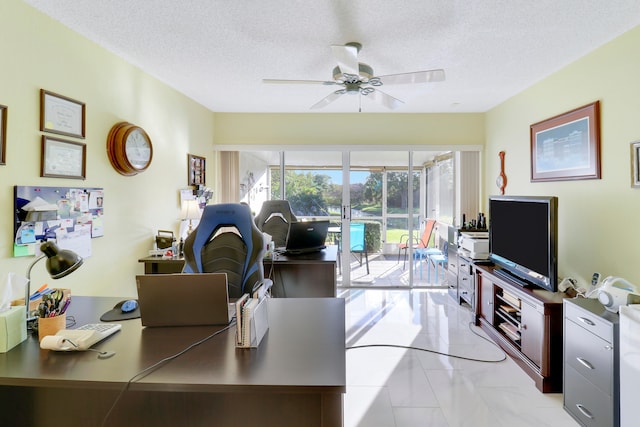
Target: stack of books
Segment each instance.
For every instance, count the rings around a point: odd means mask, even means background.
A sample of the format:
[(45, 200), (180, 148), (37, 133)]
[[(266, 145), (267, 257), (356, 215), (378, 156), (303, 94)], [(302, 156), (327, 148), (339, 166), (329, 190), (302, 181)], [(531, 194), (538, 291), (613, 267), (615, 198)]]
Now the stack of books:
[(257, 297), (252, 297), (248, 294), (244, 294), (236, 303), (236, 346), (240, 348), (253, 348), (258, 346), (269, 328), (268, 317), (268, 308), (267, 304), (268, 300), (267, 296)]

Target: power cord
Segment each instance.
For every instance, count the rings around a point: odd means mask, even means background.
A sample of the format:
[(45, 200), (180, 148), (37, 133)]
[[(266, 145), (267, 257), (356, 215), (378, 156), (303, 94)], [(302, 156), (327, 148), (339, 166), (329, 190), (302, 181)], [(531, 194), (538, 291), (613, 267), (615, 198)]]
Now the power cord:
[(373, 344), (361, 345), (346, 347), (346, 350), (366, 348), (383, 347), (397, 348), (414, 350), (427, 352), (444, 356), (449, 357), (478, 362), (487, 363), (497, 363), (502, 362), (507, 359), (506, 353), (494, 342), (489, 339), (478, 334), (471, 328), (473, 324), (471, 321), (468, 325), (471, 332), (499, 349), (502, 354), (502, 358), (497, 360), (487, 360), (474, 358), (452, 354), (441, 352), (435, 350), (411, 346), (407, 346), (391, 344)]
[[(106, 359), (111, 357), (116, 354), (115, 353), (114, 351), (101, 351), (96, 349), (88, 348), (87, 347), (86, 351), (92, 351), (98, 353), (98, 358), (101, 359)], [(63, 338), (62, 343), (67, 342), (77, 349), (79, 348), (79, 345), (78, 345), (71, 340), (67, 338)]]
[(235, 316), (234, 316), (231, 322), (225, 327), (207, 336), (202, 339), (191, 344), (182, 350), (155, 363), (132, 376), (118, 394), (110, 408), (104, 417), (101, 424), (102, 427), (106, 425), (107, 420), (124, 394), (133, 382), (138, 381), (142, 379), (151, 373), (194, 348), (206, 342), (216, 336), (228, 330), (237, 323)]

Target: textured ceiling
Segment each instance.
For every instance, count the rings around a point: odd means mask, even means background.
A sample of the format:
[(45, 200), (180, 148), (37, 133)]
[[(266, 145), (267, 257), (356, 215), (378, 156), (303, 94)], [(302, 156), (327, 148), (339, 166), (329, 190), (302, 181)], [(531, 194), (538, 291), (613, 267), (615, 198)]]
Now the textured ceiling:
[[(235, 0), (23, 0), (212, 110), (218, 112), (310, 112), (309, 108), (336, 88), (319, 85), (265, 85), (261, 79), (297, 79), (330, 80), (335, 63), (330, 46), (356, 41), (363, 45), (358, 58), (373, 67), (375, 76), (443, 68), (446, 74), (445, 82), (384, 86), (383, 91), (405, 102), (396, 113), (435, 112), (484, 112), (596, 48), (640, 24), (640, 1), (636, 0), (349, 0)], [(384, 108), (363, 97), (345, 95), (319, 112), (357, 112), (360, 102), (363, 112), (388, 112)]]

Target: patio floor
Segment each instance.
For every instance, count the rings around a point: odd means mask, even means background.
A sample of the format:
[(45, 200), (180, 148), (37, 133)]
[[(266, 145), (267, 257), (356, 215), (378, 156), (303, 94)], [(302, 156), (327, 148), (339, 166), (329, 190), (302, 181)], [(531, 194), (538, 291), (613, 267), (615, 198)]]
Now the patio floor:
[[(408, 259), (403, 265), (402, 256), (399, 261), (397, 255), (386, 255), (377, 253), (375, 254), (369, 254), (369, 274), (367, 274), (366, 264), (363, 257), (361, 266), (359, 260), (359, 253), (352, 256), (350, 265), (351, 271), (351, 286), (366, 287), (409, 287), (409, 275), (411, 264)], [(414, 287), (446, 287), (443, 283), (446, 266), (439, 265), (437, 277), (433, 265), (428, 266), (427, 260), (416, 260), (414, 267)], [(342, 285), (342, 276), (339, 269), (337, 278), (338, 286)]]

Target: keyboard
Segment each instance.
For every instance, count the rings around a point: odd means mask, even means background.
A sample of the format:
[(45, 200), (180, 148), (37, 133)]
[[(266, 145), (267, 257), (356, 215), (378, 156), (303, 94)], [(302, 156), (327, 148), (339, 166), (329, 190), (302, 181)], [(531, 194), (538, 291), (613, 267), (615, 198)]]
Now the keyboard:
[(107, 323), (98, 323), (94, 324), (87, 324), (75, 329), (67, 329), (58, 331), (54, 337), (56, 339), (43, 340), (41, 343), (41, 348), (63, 351), (79, 351), (86, 350), (95, 344), (110, 336), (121, 329), (121, 324)]

